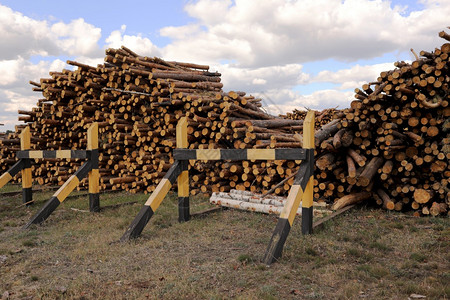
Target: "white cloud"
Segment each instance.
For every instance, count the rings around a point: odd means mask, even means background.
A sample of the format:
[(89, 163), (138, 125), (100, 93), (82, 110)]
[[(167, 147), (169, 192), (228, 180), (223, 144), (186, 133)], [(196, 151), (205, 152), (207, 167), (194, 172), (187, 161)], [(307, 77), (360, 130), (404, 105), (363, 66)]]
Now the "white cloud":
[(450, 1), (424, 1), (425, 10), (404, 15), (401, 7), (391, 7), (390, 1), (352, 0), (339, 1), (331, 0), (301, 0), (297, 1), (275, 0), (262, 0), (257, 2), (246, 0), (236, 0), (233, 5), (228, 1), (199, 0), (186, 6), (186, 11), (193, 17), (198, 19), (198, 23), (177, 27), (163, 28), (160, 33), (175, 40), (163, 50), (164, 55), (174, 58), (207, 63), (222, 59), (234, 61), (240, 66), (249, 67), (258, 67), (294, 63), (332, 58), (347, 61), (372, 58), (387, 52), (406, 51), (411, 47), (417, 50), (433, 50), (429, 47), (440, 43), (436, 32), (448, 26), (447, 17), (450, 13)]
[(222, 22), (226, 20), (227, 16), (224, 12), (228, 10), (233, 1), (230, 0), (206, 0), (195, 3), (188, 3), (185, 7), (185, 11), (187, 11), (189, 15), (199, 20), (204, 24), (217, 24)]
[[(200, 30), (193, 34), (186, 36), (180, 40), (176, 38), (179, 34), (173, 35), (169, 35), (170, 32), (175, 32), (176, 30), (171, 28), (170, 31), (164, 29), (159, 33), (163, 36), (166, 36), (174, 40), (173, 42), (162, 49), (163, 58), (164, 57), (171, 60), (186, 61), (203, 64), (212, 64), (226, 60), (231, 61), (238, 61), (241, 65), (243, 61), (252, 60), (252, 51), (250, 42), (242, 39), (229, 39), (226, 37), (210, 32), (204, 32)], [(191, 30), (191, 26), (188, 28), (182, 26), (177, 29), (185, 32)]]
[(160, 34), (163, 36), (169, 36), (174, 39), (178, 40), (179, 39), (184, 39), (188, 37), (189, 36), (194, 35), (200, 30), (200, 26), (197, 24), (187, 24), (189, 25), (181, 26), (171, 26), (165, 27), (160, 30)]
[[(258, 94), (266, 103), (265, 107), (270, 107), (272, 111), (276, 111), (285, 112), (288, 107), (295, 108), (302, 106), (318, 109), (338, 106), (341, 108), (348, 107), (353, 95), (353, 89), (360, 87), (365, 83), (373, 81), (379, 76), (380, 72), (395, 68), (392, 63), (381, 63), (383, 64), (365, 65), (356, 65), (350, 68), (333, 71), (326, 70), (319, 72), (315, 77), (303, 72), (303, 65), (295, 64), (291, 64), (283, 66), (279, 66), (256, 68), (242, 68), (228, 65), (216, 66), (222, 74), (223, 83), (226, 90), (238, 90)], [(303, 95), (296, 91), (292, 90), (297, 85), (307, 86), (313, 83), (331, 83), (339, 86), (335, 89), (328, 89), (317, 91), (307, 95)], [(279, 104), (282, 109), (276, 108)]]
[(68, 24), (61, 22), (52, 25), (45, 21), (35, 20), (0, 4), (0, 35), (1, 39), (0, 48), (0, 60), (7, 60), (16, 59), (20, 57), (28, 58), (33, 55), (40, 55), (44, 56), (51, 55), (55, 56), (60, 55), (91, 55), (100, 52), (98, 42), (101, 36), (101, 29), (87, 23), (82, 19), (73, 20)]
[(45, 77), (49, 78), (49, 71), (59, 71), (67, 67), (66, 63), (61, 60), (57, 59), (51, 62), (44, 61), (34, 64), (24, 58), (20, 57), (15, 60), (0, 61), (0, 122), (7, 126), (1, 127), (0, 131), (13, 129), (13, 124), (17, 124), (17, 110), (29, 110), (36, 105), (37, 100), (43, 96), (39, 93), (32, 91), (32, 87), (28, 82), (31, 80), (39, 82), (40, 78)]
[(0, 86), (9, 85), (17, 80), (18, 73), (19, 67), (19, 63), (23, 63), (23, 59), (22, 58), (18, 60), (10, 60), (0, 61)]
[(27, 96), (22, 93), (18, 93), (10, 90), (2, 90), (2, 93), (10, 100), (9, 103), (4, 103), (5, 108), (3, 109), (7, 112), (18, 112), (16, 111), (20, 109), (27, 110), (31, 110), (31, 109), (36, 103), (36, 95), (28, 96)]
[(41, 61), (36, 64), (34, 64), (27, 60), (21, 57), (17, 58), (19, 59), (13, 60), (8, 60), (0, 61), (0, 87), (11, 89), (23, 87), (25, 82), (27, 86), (29, 80), (39, 81), (40, 78), (45, 76), (49, 77), (49, 71), (53, 70), (60, 70), (66, 67), (66, 63), (58, 59), (51, 62)]
[(152, 43), (150, 39), (142, 37), (141, 35), (133, 36), (124, 34), (126, 29), (126, 25), (122, 25), (120, 30), (113, 31), (110, 35), (106, 40), (107, 46), (113, 48), (120, 48), (120, 46), (124, 45), (140, 55), (147, 56), (159, 56), (161, 55), (160, 51), (157, 46)]
[(0, 114), (0, 123), (3, 124), (4, 124), (4, 126), (0, 126), (0, 131), (3, 132), (7, 132), (5, 131), (10, 130), (14, 131), (14, 126), (17, 125), (17, 116), (13, 116), (15, 117), (13, 118), (9, 115), (2, 114), (1, 116)]
[(227, 65), (215, 66), (222, 73), (222, 81), (226, 90), (237, 90), (249, 92), (259, 92), (273, 89), (277, 89), (291, 88), (297, 85), (307, 83), (310, 78), (309, 74), (302, 72), (302, 65), (296, 64), (290, 64), (286, 65), (256, 68), (242, 68), (232, 65), (225, 64)]
[(59, 38), (55, 42), (61, 50), (70, 55), (93, 55), (101, 53), (101, 50), (99, 49), (98, 42), (101, 36), (101, 29), (87, 23), (81, 18), (69, 22), (69, 24), (59, 22), (51, 26), (51, 32)]
[(35, 54), (45, 55), (49, 53), (57, 53), (57, 47), (48, 39), (48, 23), (45, 21), (39, 21), (23, 16), (21, 13), (15, 12), (6, 6), (0, 5), (0, 34), (2, 41), (0, 44), (0, 59), (13, 59), (19, 56), (27, 56)]
[(340, 85), (337, 89), (324, 89), (316, 91), (310, 94), (303, 95), (296, 91), (281, 85), (256, 95), (263, 99), (264, 107), (271, 113), (276, 115), (285, 113), (294, 109), (310, 108), (313, 109), (323, 109), (333, 107), (344, 108), (349, 107), (351, 101), (354, 100), (354, 89), (361, 86), (366, 83), (374, 81), (379, 76), (380, 72), (393, 69), (394, 67), (392, 63), (381, 63), (383, 64), (365, 65), (356, 65), (347, 69), (342, 69), (334, 72), (327, 70), (319, 72), (316, 76), (311, 77), (305, 73), (304, 81), (298, 84), (307, 85), (313, 83), (331, 83)]
[(326, 108), (337, 107), (341, 109), (348, 107), (353, 98), (353, 92), (349, 91), (325, 90), (317, 91), (307, 95), (303, 95), (290, 89), (286, 89), (282, 90), (270, 90), (262, 94), (255, 94), (263, 99), (263, 106), (266, 110), (268, 112), (274, 115), (284, 114), (295, 109), (305, 109), (305, 108), (321, 110)]
[(334, 71), (325, 70), (320, 72), (315, 76), (311, 79), (311, 82), (323, 82), (340, 84), (340, 89), (353, 89), (360, 86), (365, 83), (376, 80), (376, 79), (382, 71), (390, 70), (394, 68), (393, 63), (380, 63), (382, 64), (367, 65), (361, 66), (359, 64), (347, 69), (343, 69), (333, 72)]
[(252, 84), (257, 85), (264, 85), (268, 82), (267, 81), (266, 79), (259, 78), (255, 78), (252, 80)]

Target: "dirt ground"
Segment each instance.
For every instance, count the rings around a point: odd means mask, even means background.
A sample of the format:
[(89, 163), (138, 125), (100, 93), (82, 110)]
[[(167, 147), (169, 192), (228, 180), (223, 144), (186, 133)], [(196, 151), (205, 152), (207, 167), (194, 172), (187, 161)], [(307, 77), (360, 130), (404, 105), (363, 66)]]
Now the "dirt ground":
[[(415, 218), (408, 214), (387, 212), (362, 206), (351, 210), (326, 223), (324, 227), (309, 236), (301, 236), (300, 219), (296, 219), (285, 246), (282, 259), (269, 267), (260, 262), (277, 221), (276, 217), (233, 210), (222, 210), (181, 224), (177, 222), (177, 201), (174, 195), (168, 196), (144, 230), (142, 236), (133, 242), (119, 243), (119, 239), (149, 195), (133, 195), (125, 193), (101, 195), (102, 206), (137, 200), (136, 204), (104, 209), (99, 213), (89, 213), (87, 196), (66, 200), (42, 225), (23, 230), (23, 226), (52, 193), (35, 193), (36, 204), (31, 207), (22, 207), (20, 195), (0, 198), (0, 297), (14, 299), (235, 299), (406, 299), (413, 294), (426, 296), (426, 299), (448, 299), (450, 295), (450, 234), (448, 218)], [(192, 200), (191, 211), (197, 211), (209, 206), (205, 198), (196, 197)], [(2, 192), (16, 188), (9, 186), (0, 190)]]

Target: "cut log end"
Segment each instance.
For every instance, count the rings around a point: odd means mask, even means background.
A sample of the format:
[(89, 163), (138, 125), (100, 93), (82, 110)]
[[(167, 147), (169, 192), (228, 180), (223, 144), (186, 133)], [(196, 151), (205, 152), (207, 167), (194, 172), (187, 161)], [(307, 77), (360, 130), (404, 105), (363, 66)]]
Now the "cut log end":
[(429, 202), (432, 196), (430, 192), (424, 189), (416, 189), (413, 196), (415, 201), (418, 203), (423, 204)]

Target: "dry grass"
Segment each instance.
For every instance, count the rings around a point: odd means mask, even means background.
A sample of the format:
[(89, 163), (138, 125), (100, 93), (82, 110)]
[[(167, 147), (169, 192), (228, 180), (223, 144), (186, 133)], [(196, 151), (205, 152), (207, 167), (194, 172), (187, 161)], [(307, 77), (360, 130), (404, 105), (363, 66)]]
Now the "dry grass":
[[(0, 193), (3, 193), (17, 191), (21, 191), (21, 185), (17, 184), (7, 184), (7, 185), (0, 189)], [(0, 173), (1, 176), (4, 173)]]
[[(87, 209), (87, 197), (66, 200), (44, 224), (25, 231), (20, 228), (52, 193), (36, 195), (37, 204), (30, 208), (20, 207), (20, 196), (0, 200), (0, 293), (7, 291), (12, 299), (52, 299), (57, 298), (91, 299), (95, 298), (112, 299), (148, 298), (155, 299), (371, 299), (405, 299), (412, 293), (426, 295), (428, 299), (447, 299), (450, 294), (448, 283), (450, 279), (450, 234), (448, 218), (414, 218), (404, 215), (369, 209), (354, 209), (328, 223), (312, 236), (301, 237), (299, 219), (295, 224), (286, 244), (282, 260), (268, 268), (259, 262), (276, 223), (276, 217), (231, 210), (221, 211), (181, 224), (177, 223), (177, 202), (174, 195), (167, 197), (144, 231), (141, 238), (129, 243), (116, 243), (137, 213), (147, 196), (122, 193), (102, 196), (102, 205), (138, 200), (139, 204), (108, 209), (96, 214), (74, 211), (69, 208)], [(195, 198), (192, 202), (192, 211), (205, 207), (205, 199)]]

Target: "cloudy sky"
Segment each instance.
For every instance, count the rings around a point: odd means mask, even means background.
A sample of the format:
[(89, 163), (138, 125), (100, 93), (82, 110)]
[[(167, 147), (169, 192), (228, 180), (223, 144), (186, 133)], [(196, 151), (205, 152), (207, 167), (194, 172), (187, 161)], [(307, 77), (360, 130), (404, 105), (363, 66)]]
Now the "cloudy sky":
[(0, 123), (6, 124), (0, 130), (12, 129), (17, 122), (17, 109), (31, 109), (42, 95), (31, 91), (28, 81), (48, 76), (48, 72), (69, 68), (64, 62), (69, 59), (93, 65), (103, 62), (105, 48), (125, 45), (142, 55), (210, 65), (212, 70), (221, 72), (225, 90), (239, 90), (261, 97), (272, 113), (282, 113), (297, 108), (348, 107), (354, 89), (366, 82), (375, 80), (381, 71), (392, 69), (395, 61), (413, 59), (410, 48), (417, 50), (432, 50), (443, 43), (436, 34), (449, 25), (450, 0), (253, 0), (202, 0), (194, 1), (178, 0), (78, 1), (52, 0), (0, 0)]

